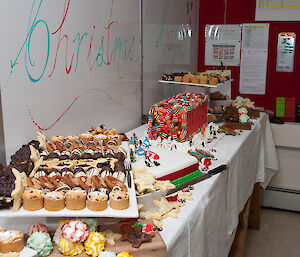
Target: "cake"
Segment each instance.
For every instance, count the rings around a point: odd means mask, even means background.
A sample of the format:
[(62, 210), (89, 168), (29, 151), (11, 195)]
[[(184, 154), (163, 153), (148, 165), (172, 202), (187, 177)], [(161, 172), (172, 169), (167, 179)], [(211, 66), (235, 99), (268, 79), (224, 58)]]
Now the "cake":
[(13, 199), (11, 196), (12, 193), (15, 187), (15, 179), (16, 179), (13, 173), (11, 168), (0, 164), (0, 209), (5, 209), (10, 208), (13, 204)]
[(30, 211), (34, 211), (39, 210), (43, 208), (43, 196), (41, 192), (37, 190), (33, 189), (32, 190), (28, 189), (30, 190), (25, 190), (22, 196), (23, 202), (23, 208), (26, 210)]
[(102, 211), (106, 209), (107, 208), (107, 204), (108, 198), (107, 194), (101, 192), (95, 191), (90, 193), (89, 193), (87, 197), (87, 205), (88, 209), (92, 210), (93, 211)]
[(109, 202), (109, 204), (112, 209), (121, 210), (127, 209), (129, 206), (129, 196), (126, 192), (117, 190), (113, 190), (109, 195), (110, 204)]
[(207, 109), (208, 107), (207, 96), (202, 94), (184, 93), (179, 94), (164, 100), (154, 105), (149, 111), (148, 134), (149, 139), (153, 139), (154, 140), (160, 137), (162, 139), (166, 139), (170, 137), (174, 140), (177, 140), (183, 142), (190, 140), (194, 134), (200, 131), (207, 123)]
[(85, 208), (86, 206), (86, 192), (83, 190), (71, 190), (66, 193), (66, 208), (70, 210), (81, 210)]
[(0, 232), (0, 257), (2, 253), (17, 252), (21, 252), (24, 247), (24, 237), (22, 232), (20, 231), (11, 230), (11, 231)]
[(46, 193), (44, 197), (44, 206), (46, 210), (51, 211), (57, 211), (61, 210), (65, 208), (65, 198), (64, 193), (58, 191), (54, 191), (52, 192)]

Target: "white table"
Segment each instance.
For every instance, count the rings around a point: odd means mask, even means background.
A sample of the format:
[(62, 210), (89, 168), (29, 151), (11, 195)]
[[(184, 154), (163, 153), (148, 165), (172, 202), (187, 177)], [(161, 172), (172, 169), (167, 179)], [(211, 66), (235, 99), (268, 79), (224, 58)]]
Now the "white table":
[(251, 131), (245, 131), (240, 135), (235, 137), (231, 136), (225, 136), (215, 147), (216, 150), (215, 157), (227, 160), (228, 170), (216, 175), (209, 179), (195, 185), (193, 193), (194, 201), (187, 202), (186, 206), (182, 208), (178, 219), (172, 219), (170, 218), (163, 220), (164, 230), (160, 233), (167, 247), (168, 256), (185, 257), (195, 256), (200, 257), (227, 257), (234, 239), (235, 233), (238, 223), (238, 217), (248, 199), (252, 192), (255, 183), (260, 181), (264, 187), (278, 169), (278, 162), (271, 130), (267, 115), (263, 114), (257, 121), (254, 121), (254, 125)]

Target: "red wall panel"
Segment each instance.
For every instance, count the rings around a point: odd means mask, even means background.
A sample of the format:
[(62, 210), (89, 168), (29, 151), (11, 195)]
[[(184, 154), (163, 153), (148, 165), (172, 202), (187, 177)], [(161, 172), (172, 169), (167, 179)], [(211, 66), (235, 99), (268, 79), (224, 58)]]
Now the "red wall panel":
[[(241, 95), (239, 92), (239, 79), (240, 67), (227, 67), (232, 70), (232, 78), (235, 80), (232, 83), (232, 99), (239, 95), (244, 97), (248, 97), (253, 101), (255, 101), (256, 106), (262, 106), (275, 112), (276, 97), (280, 96), (285, 97), (295, 97), (296, 103), (300, 103), (300, 48), (300, 22), (293, 21), (289, 22), (281, 22), (263, 21), (263, 23), (270, 23), (269, 46), (267, 68), (266, 91), (265, 95)], [(226, 9), (225, 6), (225, 0), (214, 0), (208, 1), (204, 0), (200, 0), (199, 17), (199, 47), (198, 70), (201, 71), (208, 69), (220, 69), (220, 67), (210, 66), (204, 66), (204, 59), (205, 53), (204, 49), (205, 39), (204, 29), (206, 24), (224, 24), (225, 20), (227, 24), (255, 23), (255, 10), (256, 0), (227, 0)], [(295, 32), (297, 36), (296, 43), (294, 69), (294, 73), (284, 73), (276, 72), (277, 41), (278, 33), (280, 32)]]

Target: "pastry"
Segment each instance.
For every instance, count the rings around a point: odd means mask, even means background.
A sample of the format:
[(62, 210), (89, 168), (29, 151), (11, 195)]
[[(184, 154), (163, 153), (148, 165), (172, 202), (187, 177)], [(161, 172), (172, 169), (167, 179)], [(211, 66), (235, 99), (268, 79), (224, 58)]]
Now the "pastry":
[(11, 230), (11, 231), (0, 232), (0, 256), (1, 254), (1, 253), (18, 252), (20, 252), (24, 247), (24, 237), (22, 232), (20, 231)]
[(62, 254), (70, 256), (75, 256), (80, 254), (84, 252), (84, 247), (81, 242), (75, 242), (77, 243), (72, 242), (69, 240), (65, 238), (61, 238), (61, 239), (58, 244), (59, 248), (59, 250)]
[(77, 178), (72, 174), (67, 173), (63, 175), (64, 182), (71, 188), (74, 189), (72, 188), (78, 187), (80, 186), (79, 179)]
[(202, 84), (208, 84), (208, 78), (205, 76), (199, 76), (199, 83)]
[(71, 190), (67, 192), (65, 198), (66, 196), (66, 208), (70, 210), (81, 210), (85, 208), (86, 206), (86, 192), (83, 190)]
[(191, 77), (186, 75), (184, 77), (183, 75), (182, 81), (185, 83), (190, 83), (191, 81)]
[(87, 226), (84, 222), (77, 220), (71, 220), (62, 227), (62, 236), (72, 242), (83, 242), (88, 238), (89, 234), (89, 232)]
[(94, 191), (95, 192), (90, 192), (87, 197), (87, 205), (88, 209), (89, 209), (93, 211), (102, 211), (106, 209), (107, 208), (107, 204), (108, 198), (107, 194), (106, 194), (102, 192)]
[(91, 232), (88, 237), (84, 244), (86, 254), (93, 256), (91, 257), (96, 257), (104, 250), (106, 238), (105, 237), (102, 233), (96, 232)]
[(115, 190), (109, 194), (109, 199), (110, 201), (109, 206), (113, 209), (120, 210), (127, 209), (129, 206), (129, 195), (123, 191)]
[(89, 133), (84, 133), (79, 135), (79, 139), (80, 139), (85, 143), (86, 143), (93, 140), (93, 135)]
[(112, 176), (106, 176), (104, 180), (107, 185), (108, 185), (111, 190), (112, 190), (116, 187), (119, 187), (122, 191), (127, 192), (128, 190), (126, 185), (122, 182), (116, 178)]
[(103, 178), (99, 176), (93, 175), (95, 176), (92, 176), (93, 187), (102, 192), (106, 193), (108, 192), (108, 188)]
[(98, 222), (97, 218), (78, 218), (77, 220), (84, 222), (87, 225), (89, 232), (96, 231), (98, 230)]
[(92, 179), (86, 176), (80, 176), (79, 178), (78, 176), (79, 184), (79, 185), (82, 189), (87, 190), (91, 189), (93, 186)]
[(30, 225), (28, 229), (28, 233), (27, 234), (28, 238), (35, 232), (40, 232), (49, 233), (48, 228), (45, 224), (38, 223), (34, 223)]
[(65, 224), (69, 222), (71, 220), (65, 219), (61, 220), (60, 220), (57, 225), (56, 228), (56, 230), (54, 234), (53, 239), (54, 243), (56, 243), (58, 245), (61, 239), (62, 237), (63, 239), (62, 232), (62, 228)]
[(196, 76), (192, 76), (191, 79), (191, 83), (198, 84), (199, 82), (199, 78)]
[(54, 136), (52, 137), (51, 138), (51, 143), (56, 143), (54, 142), (59, 141), (64, 142), (65, 138), (62, 136)]
[(61, 210), (65, 208), (65, 198), (64, 193), (58, 191), (54, 191), (52, 192), (46, 193), (44, 197), (44, 206), (46, 210), (51, 211), (57, 211)]
[(68, 136), (66, 139), (66, 140), (71, 142), (72, 143), (73, 143), (80, 138), (77, 136)]
[(182, 76), (175, 76), (174, 78), (174, 82), (182, 82)]
[(28, 247), (38, 252), (38, 256), (47, 256), (52, 252), (53, 248), (50, 235), (48, 233), (40, 232), (35, 232), (28, 238), (27, 243), (27, 247)]
[(209, 81), (209, 85), (217, 85), (218, 83), (218, 79), (216, 78), (210, 78)]
[(24, 210), (33, 211), (39, 210), (43, 208), (43, 197), (42, 192), (39, 191), (34, 189), (30, 190), (31, 189), (24, 191), (23, 195), (22, 193), (23, 205)]

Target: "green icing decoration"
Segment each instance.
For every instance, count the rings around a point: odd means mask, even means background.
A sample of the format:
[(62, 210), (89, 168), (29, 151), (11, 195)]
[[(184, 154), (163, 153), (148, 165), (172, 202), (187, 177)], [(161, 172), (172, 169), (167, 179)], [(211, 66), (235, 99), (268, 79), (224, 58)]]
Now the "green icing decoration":
[(248, 110), (244, 107), (240, 107), (238, 110), (238, 113), (240, 114), (244, 113), (242, 114), (248, 114)]
[(51, 252), (53, 250), (53, 246), (51, 240), (51, 238), (49, 234), (44, 232), (34, 232), (29, 238), (27, 241), (27, 247), (28, 247), (38, 252), (38, 256), (48, 256)]
[(89, 232), (98, 231), (98, 222), (96, 218), (77, 218), (77, 220), (79, 220), (83, 222), (87, 225)]
[(246, 115), (242, 115), (239, 117), (239, 121), (242, 123), (248, 123), (250, 120), (249, 116), (245, 114)]
[(240, 96), (237, 96), (235, 100), (235, 102), (243, 102), (244, 100), (244, 98)]

